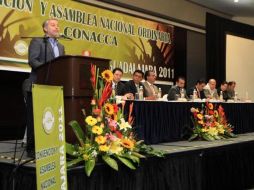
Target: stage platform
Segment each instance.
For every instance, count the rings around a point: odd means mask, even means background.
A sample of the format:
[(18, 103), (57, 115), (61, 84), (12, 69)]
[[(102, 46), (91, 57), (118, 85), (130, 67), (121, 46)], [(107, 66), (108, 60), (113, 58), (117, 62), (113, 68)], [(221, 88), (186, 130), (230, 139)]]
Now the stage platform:
[[(91, 177), (86, 177), (83, 166), (79, 166), (68, 170), (68, 185), (70, 190), (104, 190), (108, 189), (113, 190), (172, 190), (221, 190), (230, 190), (234, 189), (243, 190), (254, 188), (254, 133), (248, 133), (237, 136), (238, 138), (209, 142), (203, 141), (193, 141), (195, 142), (182, 141), (158, 144), (153, 146), (154, 148), (166, 151), (165, 158), (161, 158), (151, 157), (143, 160), (137, 170), (133, 171), (120, 164), (118, 173), (104, 164), (98, 164)], [(14, 164), (15, 141), (0, 141), (0, 190), (6, 190), (13, 189), (12, 183), (14, 178), (16, 190), (32, 190), (36, 189), (35, 167), (35, 162), (29, 162), (22, 166), (14, 173), (13, 172), (24, 149), (21, 145), (21, 140), (17, 144), (16, 159)], [(30, 160), (25, 151), (21, 163)]]

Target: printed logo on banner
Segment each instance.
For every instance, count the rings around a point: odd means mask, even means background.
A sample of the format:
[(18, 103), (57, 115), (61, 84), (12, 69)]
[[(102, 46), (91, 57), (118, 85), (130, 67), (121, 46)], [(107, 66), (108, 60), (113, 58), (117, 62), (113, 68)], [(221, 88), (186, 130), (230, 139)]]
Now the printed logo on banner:
[(21, 40), (19, 40), (15, 43), (14, 48), (15, 52), (19, 55), (23, 56), (28, 54), (28, 46), (26, 42)]
[(43, 128), (46, 134), (50, 134), (53, 131), (54, 127), (54, 122), (55, 120), (52, 108), (50, 107), (46, 107), (44, 111), (42, 123), (43, 123)]

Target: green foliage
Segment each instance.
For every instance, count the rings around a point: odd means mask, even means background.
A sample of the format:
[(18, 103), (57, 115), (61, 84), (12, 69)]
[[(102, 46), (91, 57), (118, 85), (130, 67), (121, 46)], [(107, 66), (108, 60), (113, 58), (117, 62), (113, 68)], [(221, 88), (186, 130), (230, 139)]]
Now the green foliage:
[(90, 176), (95, 166), (95, 159), (90, 159), (86, 161), (85, 164), (85, 171), (88, 177), (89, 176)]
[(132, 163), (131, 161), (123, 157), (116, 155), (116, 156), (122, 163), (128, 167), (133, 170), (137, 169), (136, 168)]
[(84, 133), (79, 124), (77, 121), (71, 121), (69, 124), (73, 130), (73, 131), (75, 134), (82, 147), (83, 147), (85, 143), (84, 140), (85, 142), (85, 137)]
[(118, 165), (116, 161), (114, 159), (107, 155), (103, 155), (102, 158), (110, 167), (117, 171), (118, 171)]

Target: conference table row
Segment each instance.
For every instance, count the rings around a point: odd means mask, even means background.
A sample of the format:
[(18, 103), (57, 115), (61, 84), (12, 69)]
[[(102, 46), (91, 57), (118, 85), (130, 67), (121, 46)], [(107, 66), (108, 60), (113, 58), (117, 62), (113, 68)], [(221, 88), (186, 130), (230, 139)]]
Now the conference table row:
[[(190, 133), (193, 126), (191, 119), (191, 114), (190, 110), (192, 107), (201, 108), (204, 103), (198, 102), (178, 102), (156, 101), (130, 101), (126, 104), (133, 103), (133, 109), (132, 114), (134, 118), (134, 122), (133, 126), (139, 139), (143, 139), (146, 144), (156, 144), (164, 142), (170, 142), (182, 140), (187, 139)], [(249, 132), (254, 132), (254, 103), (240, 103), (214, 103), (215, 106), (222, 105), (225, 111), (226, 116), (229, 123), (234, 126), (234, 134), (241, 134)]]

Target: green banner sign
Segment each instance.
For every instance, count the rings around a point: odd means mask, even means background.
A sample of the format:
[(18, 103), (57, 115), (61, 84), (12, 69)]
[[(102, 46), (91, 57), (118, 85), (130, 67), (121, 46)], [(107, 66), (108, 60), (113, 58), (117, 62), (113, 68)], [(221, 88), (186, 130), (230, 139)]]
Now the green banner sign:
[(55, 18), (59, 20), (60, 30), (66, 36), (73, 39), (72, 41), (59, 39), (65, 47), (66, 54), (75, 55), (81, 55), (87, 52), (93, 57), (106, 58), (111, 60), (110, 66), (112, 70), (116, 67), (122, 68), (124, 73), (124, 79), (130, 79), (134, 70), (139, 69), (144, 71), (153, 69), (157, 75), (157, 81), (164, 82), (172, 82), (174, 78), (174, 26), (142, 18), (121, 13), (117, 11), (108, 10), (76, 1), (70, 0), (56, 0), (52, 1), (46, 0), (0, 0), (0, 10), (1, 14), (0, 21), (0, 70), (2, 66), (17, 67), (25, 69), (29, 69), (29, 65), (27, 64), (28, 50), (30, 39), (25, 37), (43, 36), (42, 22), (49, 18)]
[(49, 189), (60, 190), (67, 190), (66, 158), (65, 139), (64, 107), (63, 98), (63, 88), (58, 86), (33, 85), (32, 91), (33, 97), (33, 105), (34, 123), (35, 139), (36, 167), (37, 190), (45, 190)]

